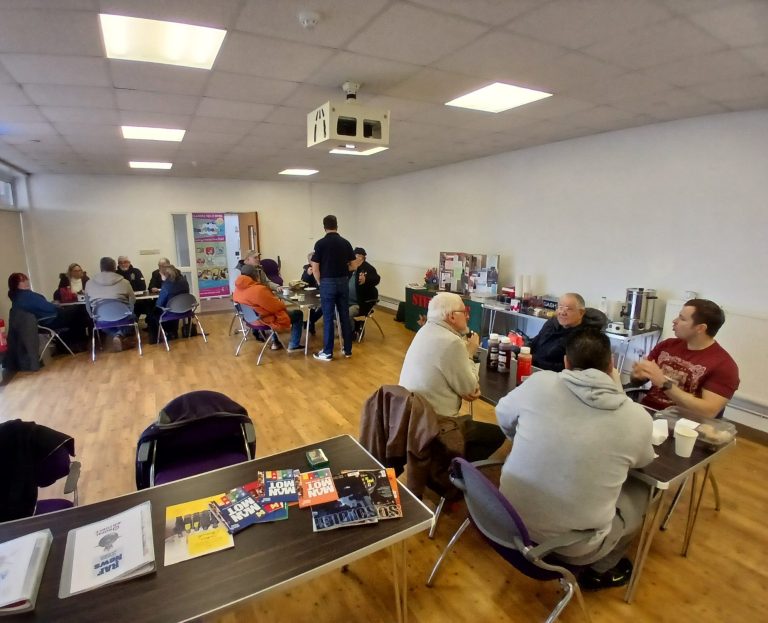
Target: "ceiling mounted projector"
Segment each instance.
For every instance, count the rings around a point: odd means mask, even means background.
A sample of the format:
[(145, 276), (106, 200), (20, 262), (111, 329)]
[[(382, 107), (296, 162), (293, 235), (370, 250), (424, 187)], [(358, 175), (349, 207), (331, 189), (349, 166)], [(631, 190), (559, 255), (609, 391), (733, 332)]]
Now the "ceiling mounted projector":
[(357, 103), (356, 97), (360, 84), (349, 81), (343, 84), (342, 88), (346, 95), (346, 101), (342, 103), (328, 101), (307, 115), (307, 148), (326, 149), (332, 154), (369, 155), (388, 149), (390, 110), (368, 108)]

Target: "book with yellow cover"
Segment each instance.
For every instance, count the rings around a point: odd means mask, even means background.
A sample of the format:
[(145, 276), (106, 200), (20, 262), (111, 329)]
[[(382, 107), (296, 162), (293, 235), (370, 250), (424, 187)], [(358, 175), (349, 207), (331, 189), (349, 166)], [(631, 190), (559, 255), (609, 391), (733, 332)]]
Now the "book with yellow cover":
[(233, 547), (235, 542), (227, 528), (211, 510), (210, 503), (220, 501), (223, 494), (212, 496), (171, 506), (166, 508), (164, 564), (166, 566)]

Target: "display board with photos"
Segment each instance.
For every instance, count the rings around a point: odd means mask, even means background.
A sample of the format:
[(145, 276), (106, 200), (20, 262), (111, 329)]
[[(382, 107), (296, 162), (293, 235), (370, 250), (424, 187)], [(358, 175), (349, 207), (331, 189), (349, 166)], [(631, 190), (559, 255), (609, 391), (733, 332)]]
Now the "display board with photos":
[(499, 254), (480, 254), (461, 252), (440, 252), (438, 273), (439, 274), (439, 290), (455, 292), (466, 297), (473, 294), (482, 295), (492, 295), (497, 293), (499, 275), (498, 271), (499, 263)]

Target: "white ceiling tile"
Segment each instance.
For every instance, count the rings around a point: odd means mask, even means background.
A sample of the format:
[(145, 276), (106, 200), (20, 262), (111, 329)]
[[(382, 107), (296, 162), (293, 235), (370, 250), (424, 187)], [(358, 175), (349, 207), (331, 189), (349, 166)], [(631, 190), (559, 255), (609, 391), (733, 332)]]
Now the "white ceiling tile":
[(727, 112), (726, 108), (695, 93), (677, 88), (667, 91), (635, 96), (613, 105), (617, 108), (637, 114), (649, 115), (658, 120), (663, 121), (674, 119), (680, 111), (685, 111), (686, 116), (693, 117), (709, 114)]
[(594, 103), (572, 98), (565, 96), (558, 95), (525, 105), (513, 110), (521, 116), (532, 119), (548, 120), (569, 115), (573, 113), (588, 109), (593, 107)]
[(174, 114), (194, 114), (202, 98), (193, 96), (170, 93), (151, 92), (126, 89), (117, 89), (116, 93), (117, 105), (121, 110), (127, 110), (155, 112)]
[(487, 27), (465, 20), (397, 2), (377, 17), (346, 46), (349, 50), (374, 56), (422, 65), (428, 65), (445, 55), (463, 47), (487, 31)]
[(379, 95), (365, 101), (364, 104), (371, 107), (385, 109), (390, 111), (391, 122), (408, 119), (431, 108), (435, 104), (427, 102), (383, 95)]
[(341, 85), (348, 80), (361, 84), (361, 93), (371, 94), (382, 93), (388, 88), (406, 79), (420, 70), (421, 66), (377, 58), (344, 51), (340, 51), (315, 72), (307, 78), (307, 82), (324, 87), (341, 89)]
[(306, 129), (307, 115), (310, 111), (301, 109), (283, 106), (277, 106), (264, 119), (265, 122), (272, 124), (278, 124), (290, 126), (294, 126)]
[(19, 86), (15, 84), (5, 84), (0, 90), (0, 105), (5, 106), (20, 106), (29, 105), (32, 103)]
[(216, 117), (253, 121), (258, 121), (263, 119), (275, 108), (272, 105), (243, 102), (203, 97), (200, 102), (197, 112), (199, 116)]
[(105, 59), (76, 56), (65, 56), (22, 54), (0, 54), (0, 60), (10, 74), (20, 83), (51, 84), (93, 86), (111, 86)]
[(385, 94), (394, 97), (428, 101), (442, 104), (457, 97), (487, 84), (487, 79), (432, 69), (427, 68), (399, 84), (387, 90)]
[(120, 121), (120, 125), (129, 125), (143, 127), (152, 127), (182, 129), (186, 129), (193, 118), (191, 114), (158, 113), (154, 112), (141, 111), (119, 110)]
[(46, 9), (67, 10), (90, 11), (98, 11), (99, 6), (98, 4), (99, 0), (3, 0), (2, 6), (5, 8), (22, 9)]
[(696, 24), (719, 39), (734, 47), (742, 47), (763, 44), (768, 42), (768, 3), (764, 0), (758, 0), (753, 2), (743, 3), (734, 2), (722, 7), (699, 13), (691, 16), (691, 20)]
[(555, 0), (554, 2), (540, 3), (539, 7), (512, 21), (507, 28), (516, 33), (572, 49), (579, 49), (603, 40), (608, 32), (613, 36), (671, 18), (670, 11), (650, 0)]
[(176, 22), (226, 29), (231, 27), (240, 7), (242, 0), (100, 0), (101, 11), (105, 13)]
[(633, 127), (640, 124), (641, 120), (640, 116), (634, 113), (617, 109), (611, 106), (605, 106), (601, 105), (587, 110), (577, 112), (562, 119), (574, 126), (590, 128), (598, 130), (613, 130), (628, 127)]
[(495, 31), (484, 36), (462, 49), (445, 57), (436, 63), (435, 67), (449, 71), (485, 78), (487, 82), (499, 81), (527, 86), (537, 87), (530, 80), (536, 78), (538, 68), (546, 67), (565, 54), (565, 49), (507, 32)]
[(762, 73), (768, 73), (768, 45), (761, 46), (756, 46), (740, 49), (739, 52), (741, 54), (747, 59), (761, 69)]
[(497, 26), (541, 5), (541, 0), (474, 0), (470, 1), (464, 0), (411, 0), (416, 4), (442, 12), (446, 12), (466, 18), (483, 22), (493, 26)]
[[(696, 92), (705, 97), (730, 107), (732, 104), (737, 105), (746, 101), (768, 108), (768, 77), (762, 76), (755, 78), (742, 78), (734, 80), (727, 80), (715, 83), (694, 86), (689, 89)], [(751, 103), (749, 107), (754, 107)]]
[(234, 32), (227, 36), (214, 66), (216, 70), (252, 75), (282, 80), (299, 82), (304, 80), (327, 61), (333, 53), (331, 49)]
[(6, 71), (1, 62), (0, 63), (0, 84), (15, 83), (15, 81), (11, 75)]
[(6, 123), (46, 123), (47, 119), (41, 114), (37, 107), (33, 106), (8, 106), (0, 105), (0, 127)]
[[(104, 53), (96, 12), (42, 10), (21, 10), (0, 8), (0, 52), (6, 52), (101, 57)], [(35, 36), (30, 37), (29, 32), (34, 32)]]
[(602, 81), (570, 89), (568, 94), (574, 98), (595, 103), (611, 103), (650, 93), (663, 92), (669, 90), (670, 84), (641, 72), (630, 72)]
[(185, 135), (183, 143), (186, 145), (200, 144), (199, 143), (215, 146), (222, 146), (233, 145), (237, 143), (241, 140), (241, 136), (236, 134), (226, 133), (211, 132), (199, 130), (189, 130)]
[(244, 137), (255, 125), (254, 121), (235, 119), (237, 118), (222, 118), (202, 116), (195, 116), (186, 128), (190, 130), (199, 130), (213, 132), (234, 133)]
[(204, 94), (207, 96), (221, 99), (236, 100), (267, 104), (276, 104), (281, 102), (298, 87), (298, 83), (271, 79), (248, 75), (229, 73), (221, 71), (213, 71)]
[(656, 66), (691, 56), (719, 51), (725, 48), (722, 42), (683, 19), (674, 19), (619, 35), (611, 35), (604, 40), (587, 47), (584, 51), (590, 55), (621, 66), (638, 69)]
[(684, 87), (694, 85), (758, 75), (761, 69), (755, 64), (746, 59), (744, 55), (734, 50), (723, 51), (686, 58), (679, 61), (648, 69), (644, 72), (649, 76), (656, 77), (668, 83)]
[[(322, 87), (306, 84), (302, 84), (295, 89), (285, 100), (281, 102), (282, 105), (295, 108), (306, 109), (306, 114), (323, 104), (329, 101), (342, 101), (346, 98), (341, 89), (337, 88)], [(361, 101), (366, 97), (362, 94)]]
[(166, 92), (189, 95), (201, 95), (204, 91), (211, 72), (204, 69), (193, 68), (153, 63), (147, 63), (123, 60), (108, 60), (109, 68), (112, 78), (113, 86), (120, 89), (132, 89), (150, 91)]
[(62, 85), (47, 85), (29, 84), (24, 86), (24, 91), (32, 102), (40, 106), (51, 106), (97, 108), (113, 108), (115, 104), (115, 97), (112, 89), (103, 87), (72, 86)]
[(243, 146), (258, 145), (267, 143), (275, 146), (279, 146), (281, 140), (287, 137), (293, 140), (306, 136), (306, 128), (296, 125), (289, 125), (274, 123), (268, 123), (264, 122), (256, 125), (251, 131), (239, 144)]
[(118, 125), (120, 122), (119, 112), (115, 109), (95, 108), (83, 108), (47, 106), (41, 107), (41, 111), (47, 119), (53, 122), (86, 122), (90, 123)]
[(77, 122), (55, 122), (53, 124), (64, 137), (69, 141), (69, 137), (89, 137), (92, 139), (103, 139), (107, 140), (114, 139), (119, 139), (124, 142), (119, 126), (106, 124), (96, 124)]
[[(310, 44), (338, 48), (350, 38), (350, 33), (355, 32), (364, 25), (387, 4), (387, 0), (367, 0), (363, 2), (356, 0), (314, 0), (310, 3), (303, 0), (260, 0), (246, 4), (236, 22), (237, 30)], [(311, 10), (319, 15), (319, 22), (314, 28), (306, 29), (301, 26), (298, 17), (299, 13), (305, 10)]]
[(660, 0), (661, 3), (676, 14), (689, 16), (693, 14), (734, 3), (742, 0)]
[(167, 160), (172, 160), (174, 156), (179, 150), (179, 144), (165, 141), (126, 141), (122, 152), (133, 159), (142, 161)]
[(34, 122), (28, 123), (20, 122), (18, 123), (3, 123), (0, 129), (0, 134), (5, 142), (13, 144), (35, 139), (40, 139), (57, 134), (56, 130), (51, 124), (42, 122), (38, 123)]

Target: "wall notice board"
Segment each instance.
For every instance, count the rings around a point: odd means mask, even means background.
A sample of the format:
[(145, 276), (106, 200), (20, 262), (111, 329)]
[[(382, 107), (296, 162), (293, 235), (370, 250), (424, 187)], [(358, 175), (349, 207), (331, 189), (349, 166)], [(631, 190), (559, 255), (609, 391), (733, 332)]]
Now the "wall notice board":
[[(732, 312), (724, 307), (726, 318), (725, 323), (716, 336), (717, 341), (725, 348), (734, 359), (739, 367), (740, 387), (736, 394), (737, 397), (768, 409), (768, 318), (764, 318)], [(666, 302), (666, 307), (662, 338), (672, 337), (672, 321), (679, 313), (684, 301), (671, 300)]]

